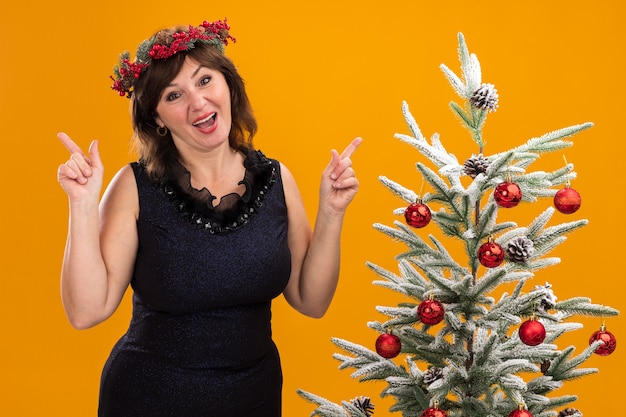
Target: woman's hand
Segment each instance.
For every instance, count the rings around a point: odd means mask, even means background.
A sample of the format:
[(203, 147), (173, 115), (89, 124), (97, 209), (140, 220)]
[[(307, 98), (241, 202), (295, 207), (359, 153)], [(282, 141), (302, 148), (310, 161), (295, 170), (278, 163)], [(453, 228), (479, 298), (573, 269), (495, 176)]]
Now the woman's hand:
[(334, 148), (331, 152), (331, 161), (323, 172), (320, 188), (320, 208), (324, 207), (328, 207), (339, 213), (343, 213), (356, 194), (359, 186), (359, 182), (352, 167), (351, 157), (362, 142), (362, 138), (356, 138), (347, 146), (340, 155)]
[(80, 201), (84, 199), (99, 199), (103, 183), (103, 174), (104, 170), (100, 157), (97, 141), (92, 141), (89, 148), (89, 156), (87, 156), (73, 140), (66, 133), (59, 133), (58, 138), (70, 153), (69, 159), (63, 164), (59, 166), (57, 173), (58, 180), (71, 202)]

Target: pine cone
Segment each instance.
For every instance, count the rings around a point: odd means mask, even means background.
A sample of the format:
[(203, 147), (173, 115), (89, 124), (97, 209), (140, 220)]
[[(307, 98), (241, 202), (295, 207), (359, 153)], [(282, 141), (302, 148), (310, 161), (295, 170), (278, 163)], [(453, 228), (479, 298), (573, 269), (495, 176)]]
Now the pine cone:
[(486, 173), (488, 166), (488, 160), (481, 154), (477, 155), (473, 155), (468, 159), (464, 162), (463, 169), (464, 173), (469, 176), (473, 179), (481, 173)]
[(547, 360), (544, 360), (540, 365), (540, 367), (542, 374), (546, 375), (547, 371), (548, 373), (549, 368), (551, 365), (551, 361)]
[(563, 410), (558, 414), (558, 417), (565, 417), (569, 416), (578, 417), (582, 417), (583, 415), (579, 410), (571, 408), (567, 408)]
[(557, 298), (554, 293), (551, 289), (552, 285), (546, 282), (545, 286), (536, 286), (535, 289), (538, 290), (546, 289), (547, 290), (545, 295), (540, 301), (538, 308), (544, 312), (553, 308), (556, 304)]
[(350, 401), (353, 406), (354, 406), (362, 412), (368, 417), (372, 415), (374, 411), (374, 404), (371, 403), (369, 397), (361, 396)]
[(171, 43), (172, 41), (172, 37), (168, 30), (160, 30), (154, 37), (154, 44), (167, 45)]
[(437, 367), (434, 367), (429, 369), (424, 373), (423, 380), (424, 384), (429, 385), (442, 378), (443, 378), (444, 374), (442, 369)]
[(525, 237), (519, 237), (510, 241), (507, 248), (507, 253), (508, 257), (511, 261), (519, 263), (523, 263), (527, 262), (529, 258), (533, 255), (534, 251), (534, 246), (533, 241)]
[(470, 99), (470, 103), (474, 106), (480, 109), (485, 110), (492, 111), (496, 111), (498, 104), (498, 97), (497, 90), (495, 89), (493, 84), (487, 84), (483, 83), (480, 88), (473, 93)]

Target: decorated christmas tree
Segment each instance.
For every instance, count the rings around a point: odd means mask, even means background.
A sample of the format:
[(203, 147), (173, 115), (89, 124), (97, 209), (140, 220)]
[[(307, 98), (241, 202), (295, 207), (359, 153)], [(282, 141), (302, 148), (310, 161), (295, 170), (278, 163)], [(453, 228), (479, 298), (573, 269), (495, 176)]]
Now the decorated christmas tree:
[[(463, 35), (458, 34), (461, 76), (441, 64), (441, 70), (463, 103), (452, 102), (449, 106), (478, 147), (478, 152), (461, 162), (446, 149), (436, 133), (429, 141), (423, 136), (406, 103), (401, 108), (411, 135), (396, 134), (397, 138), (419, 151), (420, 159), (416, 164), (418, 175), (413, 185), (405, 186), (384, 176), (380, 176), (381, 183), (407, 204), (393, 212), (400, 218), (391, 226), (375, 224), (375, 228), (396, 242), (404, 243), (407, 250), (397, 256), (398, 272), (393, 272), (370, 262), (368, 266), (378, 277), (373, 283), (401, 294), (403, 301), (395, 307), (381, 306), (376, 308), (388, 321), (369, 321), (368, 326), (380, 334), (369, 347), (337, 338), (332, 340), (343, 352), (334, 355), (341, 362), (340, 369), (353, 369), (352, 377), (362, 381), (383, 381), (386, 385), (381, 394), (395, 399), (390, 411), (406, 417), (562, 417), (583, 415), (573, 406), (578, 396), (555, 393), (565, 382), (599, 371), (594, 368), (585, 368), (581, 365), (593, 355), (610, 355), (616, 347), (616, 337), (602, 324), (577, 354), (575, 346), (561, 347), (559, 341), (565, 333), (583, 327), (571, 318), (577, 315), (605, 318), (619, 314), (616, 309), (598, 304), (583, 296), (559, 300), (549, 283), (538, 285), (531, 282), (536, 272), (561, 262), (551, 252), (566, 239), (566, 235), (586, 225), (588, 220), (580, 219), (553, 225), (556, 212), (573, 215), (581, 205), (581, 196), (570, 184), (576, 176), (573, 165), (567, 162), (550, 172), (529, 169), (542, 155), (571, 147), (571, 136), (593, 126), (587, 123), (552, 131), (507, 151), (493, 154), (486, 154), (483, 128), (488, 115), (498, 108), (498, 93), (492, 84), (482, 83), (481, 68), (476, 55), (469, 53)], [(374, 415), (374, 406), (367, 396), (359, 396), (338, 404), (301, 389), (299, 395), (318, 405), (311, 415), (334, 417), (366, 417)], [(520, 202), (531, 203), (549, 197), (552, 203), (526, 226), (509, 221), (498, 222), (499, 211), (506, 210), (508, 216)], [(455, 259), (446, 247), (447, 239), (462, 243), (462, 260)], [(440, 238), (429, 232), (429, 228), (438, 228)]]

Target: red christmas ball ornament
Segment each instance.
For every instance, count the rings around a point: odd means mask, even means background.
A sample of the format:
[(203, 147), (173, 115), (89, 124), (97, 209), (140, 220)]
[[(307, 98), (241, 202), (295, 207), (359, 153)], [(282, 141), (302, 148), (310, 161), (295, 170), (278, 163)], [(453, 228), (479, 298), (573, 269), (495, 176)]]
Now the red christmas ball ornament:
[(502, 183), (501, 183), (495, 188), (494, 193), (494, 198), (497, 204), (502, 207), (507, 208), (511, 208), (516, 206), (521, 201), (522, 197), (522, 193), (520, 187), (514, 182), (507, 181)]
[(446, 411), (442, 410), (437, 407), (432, 407), (425, 409), (420, 415), (420, 417), (447, 417), (447, 415)]
[(524, 410), (522, 406), (519, 406), (521, 407), (517, 410), (514, 410), (514, 411), (510, 413), (508, 417), (533, 417), (533, 416), (528, 410)]
[(589, 340), (590, 345), (596, 341), (600, 340), (605, 343), (596, 349), (594, 353), (595, 353), (601, 356), (605, 356), (609, 355), (615, 351), (617, 342), (615, 336), (611, 332), (607, 331), (603, 325), (600, 330), (597, 331), (592, 334)]
[(432, 217), (432, 214), (428, 206), (420, 201), (411, 204), (405, 209), (404, 216), (407, 223), (409, 225), (416, 228), (421, 228), (426, 226), (430, 221)]
[(399, 337), (391, 333), (382, 333), (377, 339), (375, 344), (376, 352), (381, 356), (387, 359), (395, 358), (400, 353), (401, 347), (401, 342)]
[(518, 331), (519, 336), (521, 341), (525, 344), (531, 346), (536, 346), (542, 343), (546, 336), (546, 332), (545, 328), (542, 323), (537, 320), (533, 318), (524, 322), (520, 327)]
[(417, 313), (419, 318), (422, 323), (429, 325), (436, 325), (442, 321), (445, 313), (444, 307), (442, 303), (436, 300), (432, 299), (422, 300), (417, 309)]
[(494, 268), (498, 266), (503, 262), (505, 255), (503, 248), (497, 243), (496, 243), (491, 240), (479, 246), (478, 255), (478, 259), (481, 264), (486, 267), (490, 268)]
[(580, 208), (581, 204), (581, 196), (577, 191), (567, 185), (566, 187), (557, 191), (555, 195), (553, 200), (555, 208), (560, 212), (564, 214), (571, 214), (575, 212)]

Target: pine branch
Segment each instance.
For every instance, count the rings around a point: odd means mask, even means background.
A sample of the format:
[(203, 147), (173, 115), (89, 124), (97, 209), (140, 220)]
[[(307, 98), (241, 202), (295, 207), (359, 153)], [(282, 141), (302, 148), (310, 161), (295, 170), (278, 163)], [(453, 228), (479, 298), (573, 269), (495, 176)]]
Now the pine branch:
[(451, 85), (454, 91), (463, 99), (467, 99), (466, 93), (466, 89), (465, 84), (458, 76), (445, 65), (441, 63), (440, 68), (444, 74), (444, 75)]
[(534, 202), (550, 193), (546, 191), (553, 185), (549, 175), (544, 172), (533, 172), (528, 174), (515, 177), (515, 181), (521, 189), (522, 195), (522, 201), (527, 202)]
[(407, 102), (403, 100), (401, 109), (404, 119), (414, 139), (423, 142), (427, 142), (419, 127), (415, 119), (411, 113)]
[(574, 350), (573, 345), (563, 350), (552, 362), (546, 374), (548, 376), (552, 376), (557, 381), (563, 381), (576, 379), (589, 374), (597, 373), (598, 369), (592, 368), (581, 369), (577, 368), (580, 365), (592, 355), (593, 355), (596, 349), (604, 343), (601, 341), (596, 341), (589, 346), (579, 355), (571, 359), (569, 359)]
[(489, 166), (486, 173), (487, 178), (491, 179), (498, 178), (499, 182), (503, 180), (506, 174), (511, 172), (512, 167), (511, 166), (512, 161), (515, 160), (516, 152), (512, 150), (513, 151), (504, 152), (499, 154), (493, 155), (488, 158)]
[(526, 389), (530, 392), (543, 395), (552, 391), (555, 391), (563, 386), (563, 381), (556, 381), (552, 378), (544, 375), (540, 375), (528, 381)]
[(460, 32), (458, 38), (459, 47), (458, 48), (459, 59), (461, 63), (462, 76), (463, 80), (457, 76), (442, 63), (440, 67), (449, 81), (451, 81), (452, 86), (462, 99), (468, 100), (475, 91), (480, 87), (481, 81), (481, 71), (479, 62), (477, 58), (474, 54), (470, 54), (463, 36)]
[(497, 206), (495, 202), (491, 201), (481, 210), (478, 222), (474, 230), (476, 240), (480, 241), (485, 239), (492, 235), (494, 226), (496, 224), (497, 212), (498, 211)]
[(351, 403), (343, 400), (342, 404), (345, 410), (347, 410), (350, 417), (369, 417), (369, 414), (367, 414), (362, 411)]
[(452, 188), (447, 185), (444, 180), (439, 177), (433, 170), (421, 163), (417, 163), (416, 166), (424, 178), (430, 185), (435, 192), (430, 194), (428, 200), (424, 199), (425, 202), (430, 201), (439, 201), (448, 205), (450, 209), (453, 209), (452, 202), (457, 200), (461, 196), (460, 191), (456, 188)]
[(516, 374), (526, 372), (533, 373), (539, 371), (539, 368), (535, 365), (523, 359), (513, 359), (504, 362), (492, 369), (491, 378), (493, 383), (498, 383), (504, 392), (518, 392), (526, 389), (526, 384), (523, 378), (516, 375)]
[(407, 135), (397, 133), (394, 137), (414, 147), (434, 164), (438, 167), (441, 167), (452, 164), (459, 164), (454, 155), (453, 155), (432, 146), (426, 142)]
[[(550, 344), (551, 343), (555, 343), (557, 339), (566, 333), (581, 329), (583, 326), (579, 323), (559, 323), (555, 326), (548, 323), (548, 321), (544, 321), (546, 324), (546, 328), (547, 334), (544, 343)], [(542, 318), (546, 318), (544, 314), (539, 313), (538, 317)]]
[(528, 227), (527, 237), (533, 241), (537, 240), (540, 235), (541, 231), (545, 228), (548, 222), (551, 218), (555, 210), (553, 207), (550, 207), (542, 213), (534, 219), (534, 220)]
[(545, 409), (547, 410), (559, 408), (574, 402), (579, 398), (574, 395), (564, 395), (557, 397), (549, 398), (547, 404), (545, 404)]
[(404, 243), (414, 251), (417, 256), (437, 256), (436, 252), (422, 240), (423, 239), (406, 225), (397, 221), (393, 224), (398, 228), (394, 228), (378, 223), (374, 224), (375, 229), (384, 233), (393, 239)]
[[(403, 369), (398, 367), (390, 360), (381, 360), (377, 362), (372, 362), (365, 365), (361, 365), (357, 370), (353, 372), (351, 376), (361, 382), (377, 380), (384, 380), (390, 376), (404, 375)], [(344, 367), (340, 367), (340, 369), (344, 369)]]
[(343, 350), (352, 354), (356, 357), (361, 357), (371, 362), (381, 360), (380, 356), (369, 349), (361, 345), (354, 343), (338, 338), (332, 338), (331, 341), (336, 345)]
[(619, 315), (619, 310), (610, 307), (597, 304), (592, 304), (588, 298), (582, 297), (577, 297), (559, 302), (554, 305), (554, 310), (585, 316), (600, 317), (607, 317)]
[(366, 262), (366, 266), (372, 270), (379, 276), (385, 279), (387, 281), (374, 281), (372, 284), (385, 287), (406, 295), (412, 294), (406, 288), (424, 288), (428, 285), (427, 281), (416, 273), (414, 278), (418, 280), (417, 286), (415, 282), (409, 283), (410, 280), (405, 276), (399, 276), (396, 274), (370, 262)]
[[(474, 123), (470, 115), (468, 115), (464, 109), (455, 102), (450, 102), (449, 105), (454, 115), (458, 117), (462, 124), (466, 129), (471, 131), (475, 130)], [(477, 143), (480, 145), (482, 143)]]
[[(572, 180), (576, 178), (577, 176), (576, 172), (574, 172), (574, 168), (573, 164), (567, 164), (566, 166), (556, 170), (549, 174), (548, 178), (550, 181), (552, 186), (567, 184)], [(556, 194), (556, 190), (551, 190), (555, 192)]]
[(405, 307), (401, 308), (395, 307), (391, 307), (377, 306), (376, 309), (380, 313), (392, 318), (394, 319), (389, 320), (383, 325), (383, 329), (388, 329), (400, 326), (412, 325), (420, 321), (415, 313), (415, 307), (409, 308)]
[(540, 245), (550, 241), (555, 240), (564, 235), (570, 233), (579, 228), (588, 224), (588, 221), (585, 219), (569, 222), (546, 228), (544, 230), (535, 240), (536, 245)]
[(540, 158), (539, 154), (531, 152), (526, 152), (516, 151), (514, 160), (511, 165), (515, 168), (515, 172), (525, 172), (528, 167), (534, 162)]
[(593, 123), (588, 122), (581, 124), (575, 125), (555, 130), (545, 134), (537, 138), (533, 138), (529, 140), (524, 144), (515, 148), (515, 152), (527, 152), (540, 153), (549, 152), (562, 149), (573, 145), (572, 141), (562, 141), (561, 139), (570, 137), (592, 127)]
[(332, 417), (350, 417), (350, 416), (345, 409), (321, 397), (301, 389), (297, 389), (296, 392), (301, 396), (308, 401), (316, 404), (319, 406), (311, 415), (311, 417), (315, 416)]
[(338, 354), (332, 355), (335, 359), (341, 361), (340, 370), (351, 368), (357, 369), (350, 375), (361, 382), (373, 380), (384, 380), (388, 377), (393, 376), (405, 376), (406, 372), (403, 367), (398, 366), (393, 362), (383, 358), (365, 347), (351, 343), (341, 339), (333, 338), (332, 342), (344, 350), (353, 354), (355, 356), (349, 356)]
[(418, 197), (416, 193), (411, 190), (407, 188), (402, 186), (396, 182), (391, 180), (385, 176), (379, 176), (379, 181), (393, 193), (401, 198), (409, 204), (415, 202)]
[(451, 185), (461, 187), (460, 177), (462, 173), (462, 169), (455, 156), (447, 151), (440, 140), (439, 135), (435, 133), (431, 138), (432, 145), (429, 145), (419, 128), (415, 120), (410, 111), (407, 103), (403, 100), (402, 107), (402, 112), (413, 137), (396, 133), (395, 137), (415, 147), (425, 156), (431, 160), (433, 164), (441, 168), (440, 173), (448, 178)]
[(502, 269), (498, 269), (494, 270), (490, 270), (478, 280), (476, 284), (469, 290), (467, 297), (471, 300), (476, 298), (480, 295), (482, 295), (489, 292), (495, 288), (501, 283), (507, 272), (506, 270)]

